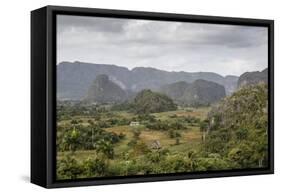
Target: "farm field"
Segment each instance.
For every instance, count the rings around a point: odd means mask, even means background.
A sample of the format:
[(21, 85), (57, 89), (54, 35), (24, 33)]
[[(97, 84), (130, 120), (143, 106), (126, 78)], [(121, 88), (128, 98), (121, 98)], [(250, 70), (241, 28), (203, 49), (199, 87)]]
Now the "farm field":
[[(102, 123), (114, 120), (121, 120), (125, 119), (128, 123), (124, 125), (114, 124), (109, 127), (101, 128), (106, 132), (123, 138), (114, 144), (114, 157), (108, 161), (111, 165), (122, 162), (125, 155), (131, 155), (127, 157), (132, 157), (137, 160), (144, 160), (147, 154), (144, 150), (150, 150), (156, 153), (162, 150), (168, 151), (170, 155), (175, 155), (179, 153), (187, 153), (192, 150), (199, 150), (202, 142), (202, 131), (200, 130), (199, 121), (204, 120), (207, 116), (210, 107), (204, 107), (200, 108), (182, 108), (178, 110), (151, 114), (145, 116), (153, 119), (152, 123), (156, 121), (159, 122), (164, 122), (168, 125), (166, 129), (155, 129), (146, 127), (148, 124), (146, 118), (138, 118), (137, 114), (132, 113), (125, 111), (110, 111), (112, 112), (105, 111), (99, 114), (99, 121), (97, 121), (96, 116), (80, 115), (75, 115), (70, 119), (66, 119), (58, 122), (58, 129), (64, 129), (71, 126), (82, 127), (90, 127), (94, 124)], [(57, 158), (58, 163), (71, 155), (71, 158), (75, 159), (78, 163), (82, 163), (88, 159), (96, 158), (100, 156), (96, 149), (88, 149), (86, 150), (78, 149), (73, 152), (69, 150), (67, 151), (58, 151)], [(173, 127), (169, 128), (168, 123), (178, 123), (181, 118), (181, 123), (175, 130)], [(64, 132), (62, 131), (58, 130), (58, 136)], [(77, 121), (77, 124), (73, 125), (73, 121)], [(141, 150), (137, 150), (139, 145)], [(131, 125), (135, 122), (136, 126)]]
[[(122, 134), (125, 135), (125, 139), (115, 145), (115, 154), (117, 157), (123, 153), (128, 152), (131, 148), (127, 144), (134, 139), (134, 129), (139, 129), (140, 131), (139, 141), (145, 143), (148, 147), (155, 141), (159, 141), (162, 148), (166, 148), (172, 151), (186, 151), (191, 148), (199, 145), (202, 140), (202, 133), (198, 124), (186, 124), (187, 130), (182, 130), (181, 137), (179, 137), (179, 142), (177, 146), (174, 138), (171, 138), (167, 132), (158, 130), (148, 129), (144, 126), (140, 124), (139, 126), (133, 126), (127, 125), (110, 127), (103, 130), (114, 133), (118, 135)], [(194, 109), (193, 107), (192, 111), (188, 112), (183, 110), (173, 111), (158, 113), (153, 114), (157, 120), (163, 120), (174, 121), (168, 117), (175, 115), (187, 117), (189, 116), (201, 119), (205, 119), (209, 108), (204, 108)], [(94, 151), (88, 150), (86, 151), (77, 151), (77, 158), (84, 159), (88, 156), (97, 153)], [(81, 125), (88, 126), (89, 124), (87, 121), (95, 118), (88, 117), (78, 116), (74, 119), (82, 120)], [(127, 118), (133, 118), (134, 115), (129, 114), (124, 112), (115, 112), (120, 116), (124, 116)], [(63, 125), (70, 124), (71, 120), (60, 122), (58, 125)], [(60, 159), (60, 156), (64, 154), (59, 152), (58, 159)]]

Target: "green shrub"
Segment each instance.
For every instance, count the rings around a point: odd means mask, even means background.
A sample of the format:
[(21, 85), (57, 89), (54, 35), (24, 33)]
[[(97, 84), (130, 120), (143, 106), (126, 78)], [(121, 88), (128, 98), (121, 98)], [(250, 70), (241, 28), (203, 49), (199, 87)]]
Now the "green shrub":
[(75, 158), (69, 155), (67, 155), (62, 159), (57, 161), (57, 173), (58, 179), (75, 179), (82, 175), (84, 170), (83, 168), (78, 162)]
[(84, 161), (82, 165), (83, 165), (84, 171), (84, 176), (89, 177), (103, 176), (107, 173), (108, 169), (108, 164), (103, 157), (98, 157), (100, 158), (89, 158)]

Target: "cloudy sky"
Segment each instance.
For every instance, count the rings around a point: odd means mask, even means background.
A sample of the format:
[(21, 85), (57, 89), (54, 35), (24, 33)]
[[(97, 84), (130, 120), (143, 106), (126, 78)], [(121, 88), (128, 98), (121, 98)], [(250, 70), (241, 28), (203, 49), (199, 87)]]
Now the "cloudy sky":
[(131, 69), (135, 67), (152, 67), (168, 71), (176, 71), (197, 72), (201, 71), (214, 72), (224, 75), (239, 75), (247, 71), (260, 71), (267, 67), (267, 36), (267, 28), (263, 27), (258, 27), (208, 24), (144, 20), (105, 18), (97, 17), (75, 16), (67, 16), (59, 15), (57, 18), (57, 62), (68, 61), (72, 62), (77, 61), (104, 64), (113, 64)]

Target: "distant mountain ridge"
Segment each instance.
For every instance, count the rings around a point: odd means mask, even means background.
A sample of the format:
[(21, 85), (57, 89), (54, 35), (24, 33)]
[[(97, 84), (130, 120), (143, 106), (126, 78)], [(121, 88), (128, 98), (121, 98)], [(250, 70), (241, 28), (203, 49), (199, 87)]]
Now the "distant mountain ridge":
[(185, 92), (191, 84), (187, 83), (183, 81), (179, 81), (181, 82), (177, 82), (169, 84), (163, 85), (159, 90), (159, 92), (165, 94), (171, 98), (176, 101), (180, 100), (180, 98), (182, 98), (185, 93)]
[(242, 74), (239, 78), (238, 83), (238, 87), (240, 88), (244, 86), (250, 85), (254, 85), (262, 82), (267, 84), (268, 80), (268, 68), (267, 68), (262, 71), (246, 72)]
[(84, 99), (83, 100), (89, 103), (119, 103), (124, 101), (127, 99), (127, 95), (125, 91), (120, 87), (116, 84), (110, 80), (108, 76), (104, 74), (100, 74), (102, 75), (98, 75), (91, 85)]
[(77, 62), (63, 62), (57, 65), (57, 94), (59, 99), (64, 99), (81, 100), (87, 93), (89, 88), (98, 75), (103, 74), (108, 75), (109, 79), (118, 85), (124, 90), (136, 92), (146, 89), (156, 90), (165, 84), (169, 84), (181, 81), (191, 83), (198, 79), (202, 79), (214, 82), (224, 86), (227, 94), (232, 93), (236, 89), (237, 83), (239, 77), (235, 76), (228, 76), (224, 77), (218, 74), (210, 72), (197, 72), (193, 73), (185, 72), (170, 72), (148, 67), (137, 67), (131, 70), (125, 67), (115, 65), (101, 64), (86, 63), (75, 61)]
[(194, 106), (199, 105), (207, 105), (218, 101), (226, 96), (225, 88), (221, 85), (214, 82), (208, 81), (201, 79), (199, 79), (191, 83), (182, 82), (178, 82), (162, 86), (159, 91), (160, 93), (164, 93), (165, 94), (171, 98), (176, 102), (179, 104)]

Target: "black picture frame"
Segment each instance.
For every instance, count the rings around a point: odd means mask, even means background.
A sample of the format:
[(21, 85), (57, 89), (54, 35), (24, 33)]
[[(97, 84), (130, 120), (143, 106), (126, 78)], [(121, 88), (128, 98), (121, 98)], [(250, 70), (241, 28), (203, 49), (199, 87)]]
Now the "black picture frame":
[[(113, 184), (160, 181), (191, 179), (234, 176), (268, 174), (274, 174), (274, 20), (269, 20), (253, 19), (207, 16), (161, 13), (102, 9), (86, 8), (51, 6), (47, 6), (31, 12), (31, 182), (38, 185), (48, 188)], [(269, 105), (269, 129), (268, 133), (269, 151), (269, 164), (268, 168), (217, 171), (184, 173), (160, 175), (138, 176), (119, 177), (109, 178), (98, 178), (80, 179), (65, 181), (56, 181), (55, 175), (56, 159), (56, 14), (88, 16), (98, 16), (118, 18), (151, 19), (154, 20), (175, 21), (204, 23), (242, 25), (251, 26), (263, 26), (268, 28), (268, 79), (269, 91), (268, 95)]]

